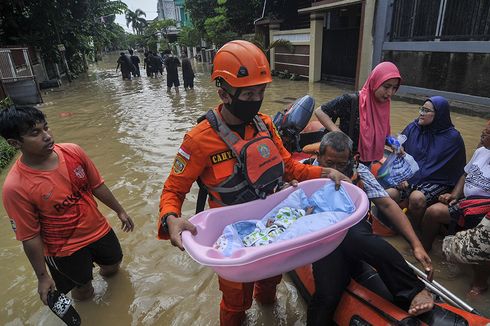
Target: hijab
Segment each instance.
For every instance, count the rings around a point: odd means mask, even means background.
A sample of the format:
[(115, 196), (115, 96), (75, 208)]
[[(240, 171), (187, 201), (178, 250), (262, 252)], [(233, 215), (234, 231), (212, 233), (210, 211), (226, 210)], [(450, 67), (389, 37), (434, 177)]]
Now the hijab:
[(416, 185), (426, 182), (454, 186), (463, 173), (466, 160), (466, 156), (464, 142), (460, 133), (455, 129), (450, 117), (449, 104), (445, 98), (440, 96), (434, 96), (427, 100), (433, 104), (435, 111), (435, 115), (431, 124), (424, 126), (418, 125), (418, 118), (408, 125), (402, 133), (406, 135), (407, 139), (403, 146), (406, 152), (413, 156), (418, 164), (420, 169), (409, 181), (410, 184)]
[(359, 93), (359, 114), (360, 128), (358, 150), (360, 154), (360, 160), (364, 162), (368, 162), (382, 159), (384, 152), (384, 147), (386, 138), (390, 133), (390, 99), (383, 103), (376, 101), (375, 92), (383, 83), (392, 78), (398, 78), (401, 82), (401, 77), (398, 69), (392, 62), (380, 62), (372, 71)]

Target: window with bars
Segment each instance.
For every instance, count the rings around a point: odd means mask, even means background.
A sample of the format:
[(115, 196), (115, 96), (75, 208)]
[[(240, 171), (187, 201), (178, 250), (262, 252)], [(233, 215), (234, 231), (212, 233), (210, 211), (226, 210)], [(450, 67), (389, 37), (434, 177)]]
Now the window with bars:
[(390, 41), (430, 41), (434, 40), (485, 41), (490, 39), (490, 1), (486, 0), (467, 0), (463, 1), (455, 0), (395, 0), (393, 6), (393, 17), (392, 21)]

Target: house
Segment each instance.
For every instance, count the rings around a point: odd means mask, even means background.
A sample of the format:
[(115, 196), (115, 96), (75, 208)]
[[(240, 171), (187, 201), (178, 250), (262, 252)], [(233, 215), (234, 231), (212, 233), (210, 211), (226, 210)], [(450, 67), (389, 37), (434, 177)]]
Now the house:
[[(257, 29), (268, 37), (270, 42), (279, 39), (286, 39), (292, 42), (295, 50), (289, 51), (284, 48), (271, 49), (271, 65), (273, 69), (290, 71), (305, 77), (311, 82), (330, 80), (353, 83), (357, 89), (363, 84), (372, 68), (383, 60), (393, 61), (399, 68), (404, 81), (397, 94), (418, 97), (441, 95), (451, 100), (490, 106), (488, 94), (490, 82), (490, 3), (485, 0), (457, 1), (433, 0), (299, 0), (277, 0), (264, 3), (264, 14), (256, 23)], [(309, 18), (309, 24), (304, 24), (304, 17)]]
[[(6, 97), (10, 97), (14, 104), (22, 105), (42, 103), (42, 98), (36, 79), (35, 72), (31, 58), (32, 54), (29, 53), (29, 48), (25, 47), (11, 47), (7, 48), (0, 48), (0, 101)], [(35, 65), (39, 66), (39, 62), (35, 62)], [(31, 47), (31, 52), (35, 51)]]

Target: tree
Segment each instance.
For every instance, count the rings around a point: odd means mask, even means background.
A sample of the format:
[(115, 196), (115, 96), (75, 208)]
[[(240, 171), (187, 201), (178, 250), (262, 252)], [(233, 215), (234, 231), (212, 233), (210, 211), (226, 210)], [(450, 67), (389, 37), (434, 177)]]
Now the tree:
[(196, 28), (201, 37), (205, 38), (206, 34), (204, 24), (206, 19), (215, 15), (214, 7), (215, 9), (217, 4), (216, 0), (185, 0), (185, 7), (188, 12), (193, 24)]
[[(223, 40), (233, 38), (233, 35), (240, 35), (253, 32), (254, 28), (253, 21), (261, 16), (263, 0), (185, 0), (185, 7), (189, 14), (193, 23), (201, 37), (209, 40), (219, 38), (219, 33), (223, 32), (227, 35), (222, 35)], [(226, 29), (222, 26), (213, 26), (212, 23), (222, 23), (227, 22)], [(208, 35), (209, 30), (213, 36)], [(208, 25), (205, 24), (208, 19)]]
[(61, 57), (57, 46), (62, 43), (66, 50), (65, 55), (71, 72), (78, 73), (86, 68), (84, 57), (89, 54), (99, 50), (112, 43), (118, 32), (114, 22), (114, 15), (123, 13), (128, 8), (122, 1), (96, 0), (39, 0), (35, 1), (3, 0), (0, 3), (0, 45), (22, 45), (27, 44), (34, 47), (40, 48), (45, 59), (49, 62), (61, 62)]
[(188, 26), (181, 28), (181, 31), (178, 36), (178, 40), (181, 45), (188, 47), (192, 47), (199, 46), (200, 44), (200, 37), (199, 33), (196, 28), (192, 27), (186, 27)]
[(283, 47), (287, 48), (291, 53), (294, 49), (292, 43), (288, 40), (282, 39), (278, 39), (274, 41), (267, 46), (265, 45), (265, 41), (263, 36), (260, 34), (256, 34), (254, 38), (250, 41), (253, 43), (258, 47), (259, 47), (267, 56), (271, 49), (278, 47)]
[(226, 4), (227, 0), (217, 0), (219, 6), (215, 10), (215, 16), (210, 18), (206, 19), (204, 24), (207, 37), (214, 44), (219, 47), (229, 41), (237, 38), (238, 34), (232, 31), (227, 13), (227, 8), (223, 5)]
[(177, 24), (175, 20), (171, 19), (165, 19), (161, 20), (153, 21), (148, 28), (148, 32), (151, 33), (159, 34), (165, 38), (168, 42), (168, 36), (169, 28), (172, 27), (176, 27)]
[(141, 17), (141, 16), (145, 16), (146, 18), (146, 13), (140, 9), (136, 9), (134, 12), (129, 9), (127, 9), (125, 15), (127, 27), (129, 28), (129, 25), (131, 25), (133, 30), (136, 34), (141, 35), (146, 26), (148, 25), (146, 19)]

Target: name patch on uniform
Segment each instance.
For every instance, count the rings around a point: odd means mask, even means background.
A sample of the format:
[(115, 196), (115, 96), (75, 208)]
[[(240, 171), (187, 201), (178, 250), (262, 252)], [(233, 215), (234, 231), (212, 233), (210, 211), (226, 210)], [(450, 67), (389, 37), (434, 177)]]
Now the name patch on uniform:
[(177, 174), (181, 174), (184, 170), (187, 164), (187, 160), (186, 162), (180, 155), (177, 155), (174, 161), (173, 168), (174, 173)]
[(213, 154), (210, 158), (213, 165), (216, 164), (229, 160), (233, 159), (235, 156), (231, 150), (227, 150), (229, 151), (220, 152), (222, 153)]

